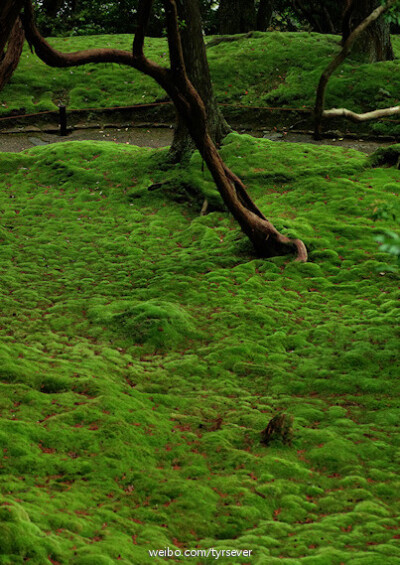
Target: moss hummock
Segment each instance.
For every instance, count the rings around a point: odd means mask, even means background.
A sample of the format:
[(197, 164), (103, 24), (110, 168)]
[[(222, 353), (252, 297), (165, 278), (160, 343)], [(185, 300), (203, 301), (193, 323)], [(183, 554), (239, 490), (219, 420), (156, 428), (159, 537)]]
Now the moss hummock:
[[(310, 252), (311, 262), (299, 265), (287, 257), (257, 259), (232, 218), (224, 212), (208, 173), (202, 170), (200, 157), (195, 153), (188, 168), (167, 167), (165, 151), (99, 142), (76, 142), (40, 147), (18, 154), (1, 154), (0, 206), (3, 216), (0, 247), (2, 302), (0, 328), (0, 444), (1, 448), (0, 563), (18, 565), (25, 563), (91, 565), (164, 563), (164, 558), (149, 558), (148, 549), (185, 548), (252, 549), (253, 558), (236, 558), (235, 564), (399, 564), (400, 509), (398, 496), (399, 432), (398, 336), (399, 302), (398, 275), (389, 271), (395, 259), (380, 251), (373, 237), (383, 229), (394, 229), (390, 218), (373, 219), (376, 206), (395, 204), (400, 182), (400, 171), (394, 168), (370, 168), (363, 154), (341, 148), (276, 143), (231, 134), (222, 147), (223, 158), (246, 183), (258, 206), (289, 237), (302, 237)], [(260, 433), (276, 414), (286, 414), (291, 424), (291, 442), (260, 443)], [(171, 186), (184, 183), (200, 194), (198, 199), (177, 202)], [(199, 215), (203, 195), (212, 196), (218, 210), (203, 217)], [(168, 188), (148, 191), (148, 186), (164, 181)], [(219, 562), (231, 565), (232, 558), (220, 558)]]
[[(340, 48), (338, 36), (307, 33), (254, 32), (251, 37), (239, 35), (232, 41), (223, 41), (206, 49), (217, 99), (219, 103), (255, 107), (292, 108), (296, 109), (313, 108), (320, 74)], [(165, 100), (165, 92), (150, 78), (133, 69), (115, 64), (91, 64), (80, 67), (61, 69), (48, 67), (26, 48), (12, 81), (0, 94), (0, 114), (40, 112), (46, 110), (57, 110), (57, 104), (61, 101), (71, 109), (99, 109)], [(399, 101), (400, 77), (398, 60), (380, 63), (364, 64), (349, 58), (331, 78), (327, 89), (326, 108), (345, 107), (357, 112), (361, 112), (398, 105)], [(51, 44), (62, 52), (100, 47), (131, 50), (132, 35), (104, 35), (99, 36), (60, 38), (51, 39)], [(166, 39), (148, 38), (146, 42), (146, 55), (157, 63), (168, 65), (168, 52)], [(378, 134), (398, 134), (400, 130), (399, 120), (395, 117), (371, 123), (371, 130)], [(400, 38), (392, 36), (395, 53), (400, 53)]]

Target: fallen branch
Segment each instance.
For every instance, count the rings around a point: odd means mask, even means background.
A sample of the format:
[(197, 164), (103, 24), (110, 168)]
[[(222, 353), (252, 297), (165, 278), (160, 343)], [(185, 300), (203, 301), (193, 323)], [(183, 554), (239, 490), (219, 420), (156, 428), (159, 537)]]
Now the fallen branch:
[(387, 116), (395, 115), (400, 113), (400, 106), (396, 106), (394, 107), (389, 107), (384, 109), (380, 109), (360, 114), (352, 111), (345, 108), (333, 108), (329, 110), (324, 110), (322, 114), (322, 118), (332, 118), (343, 117), (351, 121), (356, 122), (364, 122), (369, 120), (376, 119)]

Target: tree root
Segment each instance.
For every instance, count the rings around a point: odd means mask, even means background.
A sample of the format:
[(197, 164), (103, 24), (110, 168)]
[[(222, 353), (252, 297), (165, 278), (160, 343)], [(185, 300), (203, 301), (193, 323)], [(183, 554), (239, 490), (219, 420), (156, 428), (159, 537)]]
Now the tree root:
[(300, 262), (306, 262), (308, 258), (308, 254), (305, 244), (299, 239), (291, 239), (281, 234), (269, 220), (264, 215), (255, 204), (249, 195), (242, 181), (229, 169), (225, 166), (225, 173), (234, 188), (236, 195), (242, 206), (257, 217), (253, 231), (248, 234), (248, 230), (244, 230), (252, 242), (258, 254), (261, 256), (269, 257), (293, 253), (297, 254), (295, 261)]

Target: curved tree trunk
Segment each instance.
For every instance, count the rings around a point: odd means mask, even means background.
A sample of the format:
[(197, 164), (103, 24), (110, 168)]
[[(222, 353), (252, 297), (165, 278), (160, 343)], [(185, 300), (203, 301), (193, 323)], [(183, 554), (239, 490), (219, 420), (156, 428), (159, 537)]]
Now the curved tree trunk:
[(62, 53), (52, 48), (40, 34), (35, 26), (31, 1), (27, 0), (23, 20), (27, 40), (35, 49), (37, 55), (46, 63), (52, 66), (68, 67), (97, 62), (115, 62), (133, 67), (155, 79), (171, 98), (179, 114), (185, 122), (197, 148), (205, 161), (220, 193), (228, 208), (252, 243), (259, 255), (268, 256), (295, 252), (297, 261), (307, 261), (307, 251), (303, 241), (296, 239), (292, 240), (280, 234), (252, 201), (243, 184), (224, 163), (209, 133), (205, 106), (200, 96), (187, 76), (181, 42), (176, 4), (175, 0), (163, 0), (167, 23), (170, 64), (169, 69), (160, 66), (146, 58), (143, 50), (146, 26), (150, 16), (152, 0), (140, 0), (138, 18), (139, 24), (134, 38), (132, 53), (126, 51), (111, 49), (93, 49), (72, 53)]
[(254, 0), (220, 0), (218, 9), (219, 31), (220, 34), (232, 34), (246, 33), (255, 30), (256, 24), (256, 13)]
[(24, 4), (24, 0), (1, 0), (0, 5), (0, 54), (3, 53), (8, 42), (15, 23), (22, 9)]
[(19, 17), (15, 23), (11, 32), (5, 54), (0, 60), (0, 91), (7, 84), (18, 65), (21, 55), (25, 38), (25, 35)]
[[(209, 131), (214, 142), (218, 145), (231, 130), (218, 107), (214, 94), (206, 53), (206, 48), (204, 42), (200, 8), (198, 0), (176, 0), (180, 22), (183, 22), (180, 30), (184, 58), (188, 76), (190, 80), (201, 97), (206, 108)], [(173, 162), (180, 162), (192, 153), (195, 148), (192, 138), (185, 123), (178, 114), (176, 127), (170, 153)]]
[[(352, 50), (354, 55), (366, 62), (375, 62), (395, 59), (390, 37), (390, 24), (381, 17), (370, 25), (358, 38)], [(349, 36), (360, 24), (364, 20), (377, 8), (381, 5), (380, 0), (352, 0), (347, 7), (343, 23), (343, 33), (342, 44), (346, 41)]]

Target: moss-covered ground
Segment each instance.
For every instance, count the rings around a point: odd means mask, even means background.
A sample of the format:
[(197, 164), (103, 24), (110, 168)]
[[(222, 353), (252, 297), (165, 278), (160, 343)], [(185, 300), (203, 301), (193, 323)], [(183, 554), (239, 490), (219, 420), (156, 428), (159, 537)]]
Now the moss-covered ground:
[[(303, 238), (310, 252), (310, 262), (301, 265), (286, 257), (256, 259), (243, 235), (222, 206), (197, 154), (186, 169), (166, 166), (166, 152), (102, 142), (75, 142), (35, 148), (19, 154), (0, 155), (1, 264), (0, 375), (1, 450), (0, 559), (1, 565), (95, 565), (164, 563), (164, 558), (149, 558), (148, 549), (177, 548), (251, 549), (254, 557), (220, 558), (219, 563), (307, 565), (391, 565), (400, 564), (399, 467), (400, 460), (398, 354), (399, 283), (391, 256), (381, 253), (373, 236), (391, 225), (390, 218), (375, 220), (377, 208), (394, 207), (400, 183), (400, 171), (394, 168), (369, 168), (364, 154), (340, 148), (275, 143), (231, 134), (221, 150), (226, 162), (243, 178), (258, 204), (285, 234)], [(260, 431), (280, 412), (293, 419), (293, 442), (260, 444)], [(171, 562), (211, 564), (215, 559), (177, 558)], [(199, 215), (204, 194), (215, 210), (206, 216)], [(168, 181), (156, 190), (148, 191), (150, 184)]]
[[(218, 101), (222, 103), (256, 106), (305, 108), (314, 106), (316, 88), (321, 72), (339, 49), (339, 37), (312, 33), (256, 33), (250, 38), (238, 35), (234, 41), (224, 41), (208, 48), (208, 57)], [(37, 112), (56, 109), (56, 104), (61, 100), (71, 109), (101, 108), (153, 102), (157, 99), (163, 99), (165, 94), (151, 79), (132, 69), (116, 65), (87, 65), (83, 67), (67, 69), (55, 69), (46, 66), (26, 49), (12, 81), (0, 94), (0, 114), (7, 114), (13, 111)], [(365, 64), (349, 59), (340, 68), (329, 83), (326, 102), (327, 107), (347, 107), (355, 111), (365, 111), (398, 104), (400, 87), (399, 61), (371, 64)], [(52, 38), (51, 43), (60, 50), (69, 51), (97, 47), (110, 47), (131, 50), (132, 37), (128, 35)], [(166, 39), (147, 39), (146, 54), (160, 64), (167, 63), (168, 57)], [(372, 123), (373, 129), (378, 133), (400, 133), (400, 126), (397, 120)], [(400, 54), (400, 39), (393, 35), (393, 43), (396, 54)]]

